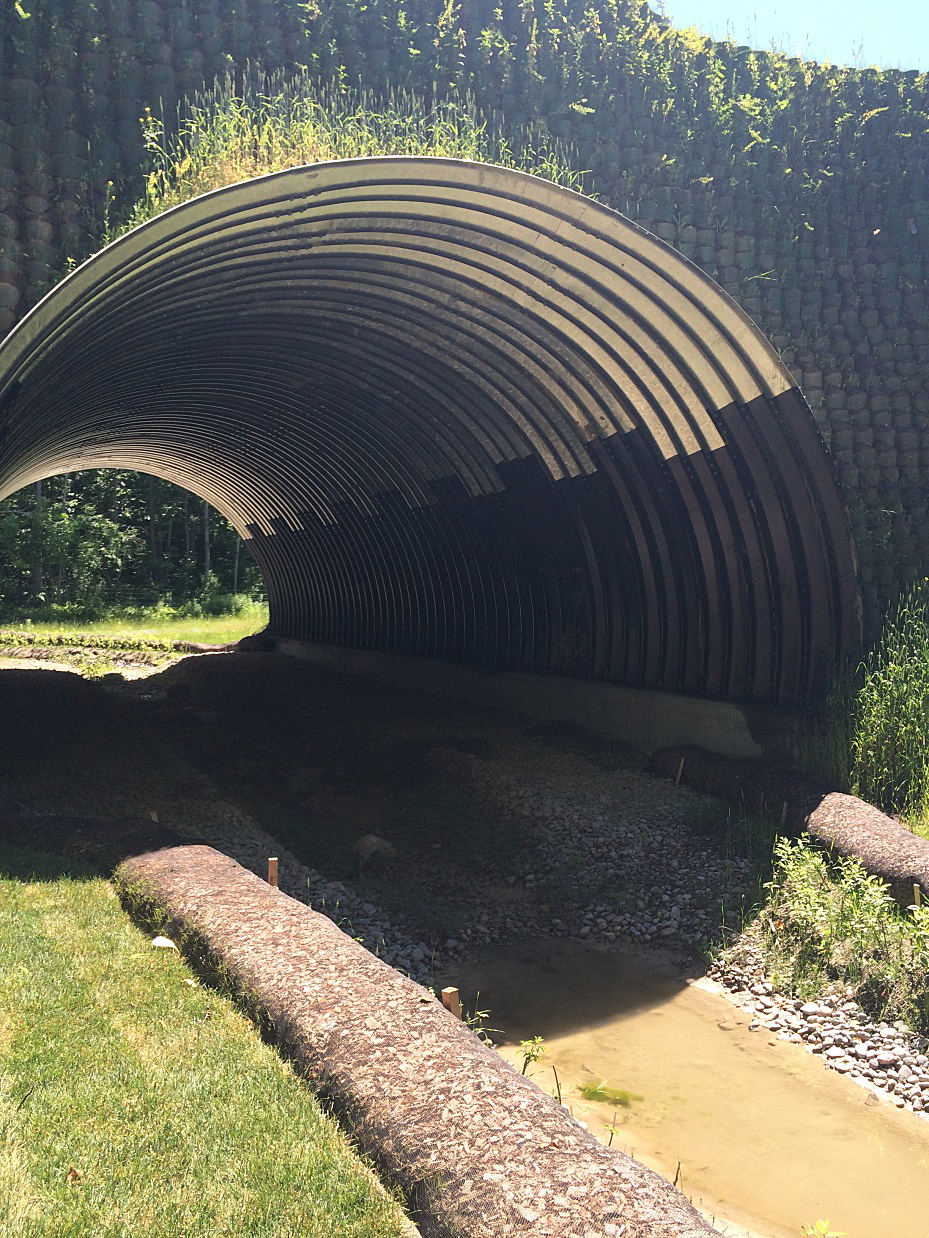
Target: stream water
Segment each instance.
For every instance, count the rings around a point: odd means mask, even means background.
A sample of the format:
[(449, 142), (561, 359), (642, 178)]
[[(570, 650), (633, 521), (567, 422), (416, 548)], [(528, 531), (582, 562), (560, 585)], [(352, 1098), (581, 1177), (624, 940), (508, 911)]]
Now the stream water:
[[(490, 1011), (489, 1025), (504, 1033), (503, 1054), (521, 1068), (519, 1041), (543, 1036), (544, 1054), (527, 1072), (543, 1089), (554, 1095), (558, 1073), (563, 1102), (597, 1135), (622, 1150), (674, 1181), (723, 1233), (794, 1238), (820, 1217), (851, 1238), (916, 1238), (929, 1232), (929, 1121), (904, 1111), (829, 1069), (802, 1046), (775, 1040), (769, 1031), (749, 1031), (749, 1017), (721, 995), (643, 957), (602, 952), (581, 943), (545, 940), (489, 950), (442, 982), (459, 985), (464, 999)], [(585, 1099), (579, 1089), (604, 1084), (629, 1095), (605, 1101)]]

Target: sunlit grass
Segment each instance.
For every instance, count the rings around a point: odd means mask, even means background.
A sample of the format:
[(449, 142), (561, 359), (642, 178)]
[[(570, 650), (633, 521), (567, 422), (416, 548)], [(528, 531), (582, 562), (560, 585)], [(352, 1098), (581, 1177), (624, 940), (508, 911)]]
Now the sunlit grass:
[(35, 622), (28, 620), (17, 622), (15, 618), (1, 625), (3, 632), (11, 634), (3, 637), (3, 643), (16, 643), (16, 633), (25, 633), (39, 643), (45, 640), (82, 634), (126, 642), (155, 641), (169, 645), (176, 640), (210, 644), (230, 643), (264, 628), (268, 621), (267, 603), (252, 602), (234, 614), (213, 616), (185, 616), (164, 608), (126, 612), (91, 621), (65, 621)]
[(401, 1210), (354, 1155), (334, 1122), (324, 1115), (305, 1087), (230, 1002), (200, 985), (175, 950), (155, 949), (124, 914), (109, 883), (70, 863), (0, 845), (0, 1233), (30, 1238), (83, 1238), (95, 1234), (193, 1236), (399, 1235), (405, 1231)]
[(872, 1019), (902, 1020), (923, 1036), (929, 1031), (929, 905), (900, 909), (885, 881), (868, 873), (857, 859), (832, 857), (807, 840), (781, 838), (775, 846), (773, 877), (766, 885), (768, 897), (741, 938), (722, 954), (743, 962), (746, 945), (759, 944), (764, 958), (764, 972), (777, 990), (810, 1001), (840, 982)]
[(923, 581), (906, 592), (889, 611), (879, 638), (860, 665), (835, 677), (823, 716), (808, 743), (803, 763), (812, 771), (900, 819), (915, 832), (929, 838), (929, 581)]
[(861, 682), (855, 698), (851, 748), (851, 787), (854, 793), (891, 812), (918, 819), (925, 817), (929, 808), (929, 590), (925, 581), (905, 594), (888, 615), (880, 640), (861, 671)]
[(228, 79), (192, 99), (180, 119), (167, 126), (164, 118), (147, 110), (142, 125), (150, 163), (145, 196), (122, 218), (115, 211), (107, 240), (167, 209), (211, 190), (289, 168), (327, 161), (376, 156), (432, 156), (493, 163), (522, 170), (579, 190), (586, 176), (572, 164), (568, 151), (539, 124), (518, 131), (486, 119), (471, 103), (443, 101), (431, 106), (413, 92), (393, 91), (384, 100), (337, 84), (321, 88), (308, 72), (289, 78), (252, 72), (239, 87)]

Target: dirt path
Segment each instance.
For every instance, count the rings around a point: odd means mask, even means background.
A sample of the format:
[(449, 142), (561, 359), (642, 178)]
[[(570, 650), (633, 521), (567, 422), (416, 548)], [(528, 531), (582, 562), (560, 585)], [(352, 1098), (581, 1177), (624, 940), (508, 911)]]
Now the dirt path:
[(167, 654), (154, 656), (144, 651), (126, 651), (64, 646), (55, 649), (28, 646), (20, 648), (10, 647), (0, 658), (0, 669), (42, 669), (71, 671), (83, 677), (98, 678), (108, 674), (120, 676), (124, 680), (143, 678), (163, 671), (166, 666), (179, 660), (180, 655)]

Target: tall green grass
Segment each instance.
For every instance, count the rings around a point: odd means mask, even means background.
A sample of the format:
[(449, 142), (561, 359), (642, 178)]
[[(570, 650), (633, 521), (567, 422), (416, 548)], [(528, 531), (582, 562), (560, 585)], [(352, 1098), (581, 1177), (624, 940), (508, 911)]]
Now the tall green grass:
[(861, 664), (835, 677), (823, 714), (806, 751), (804, 764), (834, 784), (899, 817), (923, 833), (929, 820), (929, 580), (913, 585), (888, 611), (881, 634)]
[(929, 589), (925, 580), (908, 591), (889, 612), (881, 637), (859, 673), (852, 720), (850, 783), (852, 792), (890, 812), (897, 812), (909, 818), (922, 818), (929, 814)]
[(568, 151), (539, 124), (515, 133), (493, 118), (484, 117), (471, 102), (444, 101), (431, 105), (415, 94), (399, 90), (382, 99), (335, 83), (321, 88), (308, 73), (289, 78), (250, 72), (239, 85), (229, 76), (184, 104), (175, 117), (158, 116), (147, 108), (141, 122), (149, 161), (145, 195), (108, 233), (107, 240), (167, 209), (208, 191), (285, 169), (325, 161), (382, 155), (433, 156), (492, 163), (522, 170), (580, 191), (585, 175), (574, 168)]

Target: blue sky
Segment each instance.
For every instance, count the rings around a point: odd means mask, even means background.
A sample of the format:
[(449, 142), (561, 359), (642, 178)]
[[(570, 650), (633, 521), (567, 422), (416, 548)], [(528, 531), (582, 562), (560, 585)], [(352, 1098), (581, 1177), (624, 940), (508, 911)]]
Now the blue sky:
[(768, 50), (779, 50), (813, 60), (862, 67), (869, 66), (929, 70), (929, 6), (925, 0), (847, 0), (843, 3), (827, 0), (771, 0), (767, 7), (755, 0), (740, 4), (733, 0), (658, 0), (649, 0), (653, 9), (663, 13), (678, 27), (695, 26), (713, 37)]

